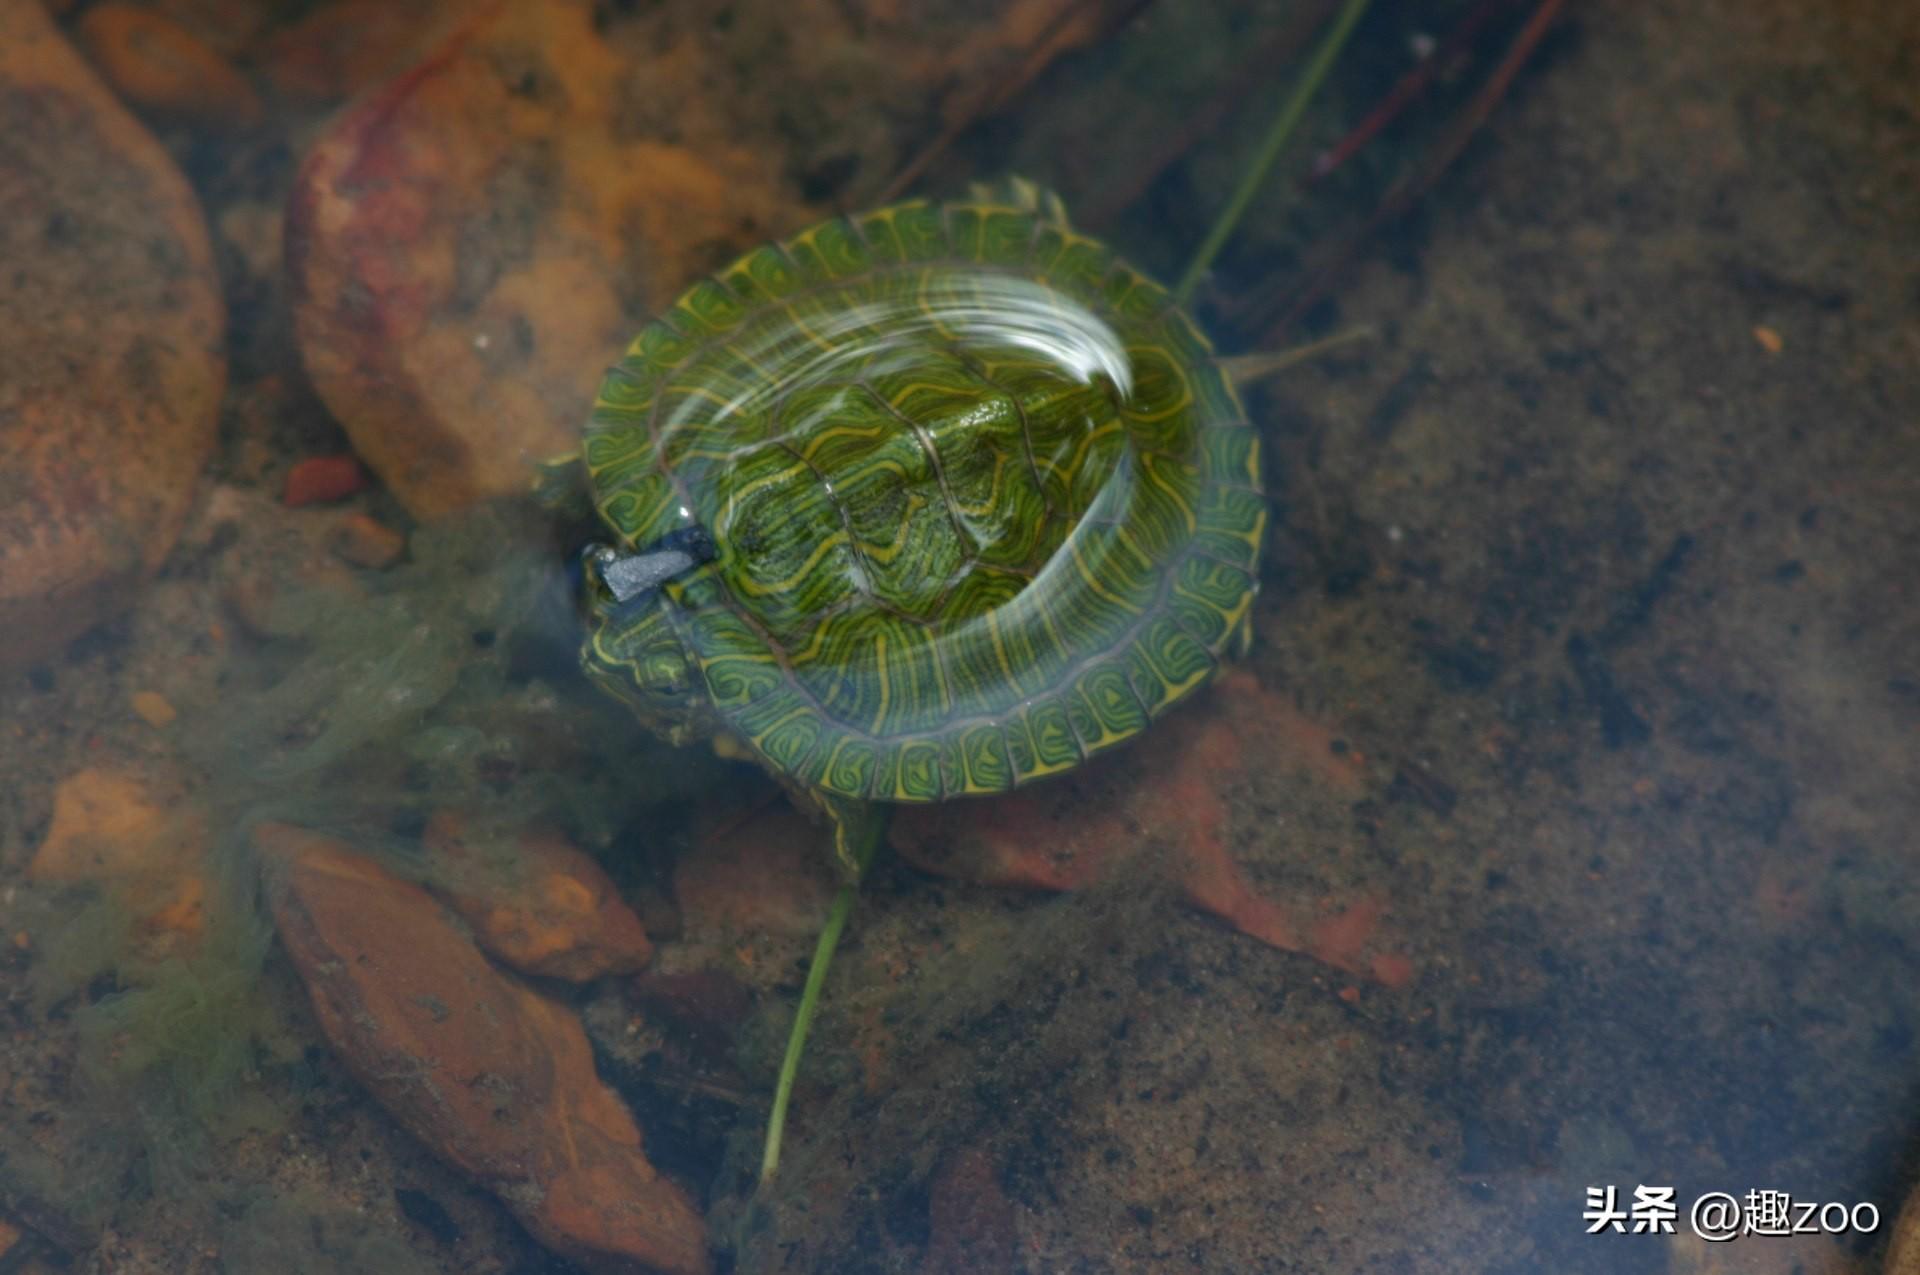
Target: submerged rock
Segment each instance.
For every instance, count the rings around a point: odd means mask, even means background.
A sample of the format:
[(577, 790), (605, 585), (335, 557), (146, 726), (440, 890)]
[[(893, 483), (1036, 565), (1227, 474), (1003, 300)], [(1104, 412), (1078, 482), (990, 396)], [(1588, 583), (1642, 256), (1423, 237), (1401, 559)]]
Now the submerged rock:
[(344, 1062), (393, 1117), (447, 1161), (493, 1190), (536, 1239), (594, 1272), (660, 1271), (696, 1275), (709, 1270), (704, 1222), (685, 1191), (658, 1173), (644, 1156), (641, 1132), (620, 1099), (598, 1078), (586, 1034), (574, 1013), (491, 966), (445, 909), (424, 890), (389, 873), (342, 842), (286, 825), (265, 825), (255, 837), (270, 864), (275, 918), (282, 941), (309, 990), (317, 1020)]
[(338, 455), (308, 458), (293, 465), (287, 474), (282, 495), (283, 503), (292, 509), (309, 505), (337, 503), (350, 497), (366, 487), (366, 477), (352, 456)]
[(1412, 966), (1399, 954), (1373, 951), (1383, 906), (1370, 898), (1334, 910), (1284, 906), (1261, 895), (1228, 851), (1234, 813), (1228, 792), (1257, 769), (1299, 772), (1322, 789), (1357, 797), (1365, 790), (1365, 774), (1357, 756), (1334, 747), (1333, 734), (1281, 697), (1265, 691), (1251, 674), (1235, 670), (1203, 705), (1172, 716), (1130, 748), (1087, 765), (1056, 781), (987, 801), (900, 807), (892, 822), (891, 841), (904, 857), (924, 870), (980, 883), (1068, 891), (1090, 885), (1140, 846), (1173, 853), (1172, 871), (1188, 901), (1262, 943), (1313, 957), (1338, 969), (1396, 987), (1412, 979)]
[(57, 32), (36, 0), (0, 0), (0, 259), (11, 264), (0, 293), (0, 522), (0, 666), (32, 663), (126, 603), (125, 592), (167, 557), (186, 519), (198, 473), (211, 452), (225, 379), (224, 310), (203, 217), (191, 189), (166, 154)]
[(265, 114), (259, 97), (243, 74), (195, 35), (167, 17), (122, 0), (110, 0), (87, 9), (76, 30), (91, 59), (120, 95), (133, 105), (155, 116), (213, 128), (246, 128), (258, 125)]
[(175, 779), (108, 768), (88, 768), (65, 777), (55, 790), (51, 823), (26, 872), (31, 881), (55, 884), (91, 883), (118, 890), (134, 903), (144, 927), (153, 934), (195, 940), (205, 929), (206, 859), (210, 838), (205, 812)]
[[(694, 278), (761, 241), (814, 220), (825, 202), (870, 198), (932, 116), (949, 115), (1018, 65), (1028, 73), (1097, 26), (1091, 19), (1059, 27), (1034, 56), (1024, 56), (1057, 7), (1049, 0), (1004, 0), (989, 12), (950, 0), (903, 9), (817, 0), (736, 6), (727, 23), (687, 19), (701, 9), (556, 1), (458, 9), (409, 69), (361, 94), (306, 155), (290, 201), (287, 252), (301, 352), (314, 385), (365, 461), (416, 517), (440, 515), (494, 495), (524, 493), (532, 464), (575, 447), (600, 376), (640, 327)], [(322, 52), (342, 27), (318, 20), (305, 44)], [(319, 13), (348, 13), (351, 0)]]
[(616, 138), (616, 111), (631, 70), (594, 30), (588, 5), (552, 4), (481, 9), (413, 69), (359, 99), (305, 157), (289, 210), (288, 253), (302, 353), (314, 384), (367, 463), (416, 517), (444, 514), (491, 496), (525, 491), (535, 462), (574, 446), (595, 386), (642, 318), (696, 268), (698, 247), (759, 238), (775, 218), (777, 205), (760, 161), (739, 151), (701, 154), (657, 142)]
[(584, 982), (608, 975), (636, 973), (651, 960), (653, 948), (638, 916), (619, 896), (614, 885), (597, 863), (558, 833), (530, 828), (507, 840), (505, 854), (489, 860), (490, 838), (467, 827), (469, 821), (447, 810), (435, 815), (425, 831), (425, 845), (435, 857), (436, 877), (447, 879), (447, 900), (474, 931), (476, 941), (498, 959), (527, 974)]

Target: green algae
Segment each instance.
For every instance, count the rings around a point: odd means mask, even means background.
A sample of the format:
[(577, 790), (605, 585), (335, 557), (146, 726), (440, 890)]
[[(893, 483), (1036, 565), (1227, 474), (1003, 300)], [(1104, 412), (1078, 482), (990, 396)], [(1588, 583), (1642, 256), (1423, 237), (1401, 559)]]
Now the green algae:
[[(269, 1200), (207, 1168), (299, 1126), (302, 1106), (327, 1079), (305, 1055), (312, 1038), (298, 985), (274, 959), (272, 880), (252, 841), (254, 827), (278, 819), (342, 836), (408, 878), (444, 885), (475, 876), (508, 881), (518, 869), (511, 832), (535, 822), (562, 828), (590, 850), (622, 850), (633, 827), (658, 827), (657, 806), (690, 802), (725, 771), (713, 759), (687, 754), (657, 765), (665, 750), (579, 679), (563, 558), (525, 511), (491, 508), (414, 532), (407, 563), (368, 579), (365, 604), (343, 608), (335, 592), (283, 585), (268, 633), (235, 654), (218, 705), (186, 706), (172, 740), (199, 776), (193, 793), (216, 837), (206, 856), (205, 928), (195, 941), (145, 925), (158, 903), (129, 884), (27, 889), (19, 902), (42, 940), (27, 980), (35, 1016), (70, 1024), (79, 1103), (57, 1129), (57, 1157), (23, 1135), (0, 1136), (0, 1192), (28, 1203), (53, 1201), (79, 1247), (110, 1227), (144, 1228), (154, 1202), (222, 1240), (228, 1270), (409, 1271), (423, 1268), (405, 1240), (321, 1198)], [(429, 816), (442, 809), (460, 812), (470, 850), (456, 864), (437, 860), (420, 838)]]

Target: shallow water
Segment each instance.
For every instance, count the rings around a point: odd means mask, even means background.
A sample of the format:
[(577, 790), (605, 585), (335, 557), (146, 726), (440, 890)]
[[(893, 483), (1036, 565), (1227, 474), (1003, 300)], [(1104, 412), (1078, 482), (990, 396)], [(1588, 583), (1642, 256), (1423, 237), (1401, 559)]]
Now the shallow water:
[[(473, 23), (464, 54), (408, 81), (445, 32), (289, 36), (312, 9), (155, 3), (251, 85), (256, 114), (141, 105), (209, 227), (228, 373), (170, 552), (91, 594), (84, 632), (41, 643), (0, 682), (0, 989), (0, 1271), (600, 1271), (643, 1184), (620, 1111), (692, 1220), (680, 1264), (746, 1271), (1877, 1271), (1915, 1170), (1920, 651), (1920, 121), (1908, 86), (1920, 25), (1899, 3), (1570, 5), (1510, 93), (1416, 211), (1374, 238), (1300, 325), (1272, 332), (1294, 286), (1441, 131), (1521, 26), (1503, 12), (1433, 98), (1327, 182), (1269, 193), (1201, 296), (1199, 319), (1233, 353), (1367, 326), (1373, 335), (1250, 387), (1270, 506), (1249, 655), (1112, 755), (1011, 795), (902, 809), (862, 891), (806, 1054), (779, 1177), (754, 1190), (767, 1104), (809, 953), (835, 887), (825, 838), (754, 765), (662, 741), (580, 675), (574, 550), (606, 528), (495, 491), (577, 436), (602, 366), (689, 277), (841, 203), (864, 207), (979, 87), (1005, 76), (1049, 6), (1013, 6), (997, 28), (945, 6), (766, 6), (579, 9), (556, 2)], [(1171, 278), (1256, 143), (1286, 79), (1263, 74), (1219, 121), (1180, 136), (1288, 8), (1155, 4), (1115, 32), (1089, 32), (932, 164), (915, 189), (945, 194), (1008, 170), (1042, 178), (1133, 262)], [(1472, 5), (1379, 4), (1363, 25), (1299, 152), (1328, 146)], [(1701, 1240), (1688, 1211), (1703, 1196), (1761, 1191), (1851, 1210), (1842, 1234)], [(5, 501), (70, 500), (74, 473), (99, 475), (108, 531), (124, 456), (75, 415), (76, 465), (48, 486), (10, 449)], [(179, 380), (100, 376), (99, 418), (155, 434), (140, 393), (192, 399)], [(339, 112), (406, 81), (374, 131), (341, 153)], [(75, 275), (74, 329), (108, 333), (118, 295)], [(1631, 1233), (1636, 1189), (1673, 1188), (1675, 1233)], [(86, 262), (85, 185), (44, 250)], [(190, 347), (171, 299), (126, 314)], [(1587, 1233), (1610, 1187), (1629, 1233)], [(103, 66), (117, 38), (63, 17)], [(1181, 155), (1140, 192), (1133, 174), (1161, 154)], [(606, 1175), (565, 1213), (580, 1165)], [(357, 452), (361, 470), (300, 465)]]

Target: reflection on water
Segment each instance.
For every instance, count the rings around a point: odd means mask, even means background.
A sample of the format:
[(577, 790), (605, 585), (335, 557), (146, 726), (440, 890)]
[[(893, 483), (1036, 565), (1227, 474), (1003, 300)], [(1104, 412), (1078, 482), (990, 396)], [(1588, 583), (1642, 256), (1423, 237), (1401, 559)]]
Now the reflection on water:
[[(864, 299), (875, 287), (857, 286), (815, 297), (806, 322), (782, 307), (760, 314), (726, 341), (729, 352), (750, 365), (754, 373), (718, 409), (718, 417), (754, 416), (772, 403), (808, 388), (868, 380), (917, 369), (934, 348), (976, 366), (1007, 362), (1052, 370), (1065, 384), (1090, 385), (1103, 376), (1121, 399), (1130, 394), (1132, 378), (1127, 355), (1112, 327), (1079, 302), (1036, 280), (988, 270), (940, 266), (903, 273), (903, 287), (878, 300)], [(671, 451), (672, 433), (715, 415), (712, 405), (688, 398), (664, 418), (661, 446)], [(787, 428), (774, 441), (804, 440), (818, 422), (774, 413), (774, 420)], [(698, 382), (706, 370), (697, 363), (684, 369), (683, 378)]]

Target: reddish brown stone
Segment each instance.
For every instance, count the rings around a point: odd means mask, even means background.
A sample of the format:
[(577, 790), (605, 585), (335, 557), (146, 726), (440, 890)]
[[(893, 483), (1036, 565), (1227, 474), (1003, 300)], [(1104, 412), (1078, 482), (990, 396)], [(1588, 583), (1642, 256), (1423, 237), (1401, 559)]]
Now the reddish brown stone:
[[(980, 5), (940, 4), (872, 20), (836, 0), (804, 0), (759, 11), (733, 34), (671, 6), (606, 7), (579, 0), (450, 7), (451, 22), (411, 67), (356, 99), (307, 153), (289, 207), (287, 253), (301, 350), (314, 385), (370, 467), (416, 517), (431, 517), (495, 495), (525, 492), (534, 463), (574, 449), (601, 375), (644, 323), (696, 277), (758, 242), (818, 217), (801, 173), (865, 172), (867, 195), (893, 170), (930, 111), (1006, 72), (1052, 0)], [(1084, 24), (1067, 24), (1067, 38), (1084, 38)]]
[(1170, 716), (1128, 749), (1088, 764), (1059, 780), (986, 801), (900, 807), (891, 822), (891, 843), (909, 860), (925, 870), (984, 883), (1056, 890), (1080, 889), (1096, 880), (1123, 855), (1144, 845), (1165, 846), (1178, 855), (1176, 869), (1188, 900), (1253, 938), (1393, 987), (1411, 981), (1413, 966), (1399, 954), (1373, 952), (1383, 907), (1375, 898), (1328, 910), (1284, 906), (1261, 896), (1229, 853), (1229, 786), (1245, 780), (1249, 763), (1282, 767), (1322, 787), (1357, 796), (1365, 786), (1360, 757), (1333, 747), (1333, 733), (1241, 671), (1232, 671), (1205, 703)]
[(166, 17), (122, 0), (107, 0), (86, 10), (77, 27), (78, 38), (102, 73), (126, 101), (157, 116), (227, 129), (256, 126), (263, 117), (262, 103), (250, 84), (233, 66), (187, 30)]
[(212, 448), (225, 376), (222, 303), (205, 227), (193, 193), (166, 154), (54, 29), (37, 0), (0, 0), (0, 247), (9, 272), (0, 291), (0, 639), (0, 667), (42, 658), (102, 616), (127, 609), (127, 592), (168, 555), (186, 519), (198, 474)]
[(283, 490), (283, 503), (289, 507), (300, 507), (312, 504), (336, 502), (347, 498), (366, 488), (367, 476), (353, 456), (337, 455), (311, 458), (298, 462), (289, 470)]
[(575, 1014), (492, 967), (433, 897), (335, 840), (282, 824), (259, 828), (255, 839), (270, 869), (274, 914), (284, 946), (307, 985), (318, 1022), (346, 1064), (395, 1119), (450, 1163), (494, 1190), (537, 1239), (592, 1271), (632, 1273), (638, 1267), (695, 1275), (709, 1270), (703, 1222), (684, 1190), (658, 1174), (643, 1155), (641, 1133), (619, 1098), (597, 1078), (588, 1040)]
[(329, 538), (333, 550), (342, 559), (356, 566), (377, 569), (393, 565), (405, 551), (406, 541), (400, 532), (365, 513), (352, 512), (336, 524)]
[(583, 982), (608, 975), (634, 973), (651, 961), (653, 948), (637, 915), (621, 900), (613, 883), (596, 862), (555, 832), (528, 829), (506, 843), (470, 835), (460, 814), (448, 811), (434, 815), (425, 833), (425, 843), (435, 857), (434, 872), (450, 903), (473, 928), (476, 940), (495, 957), (526, 973)]

